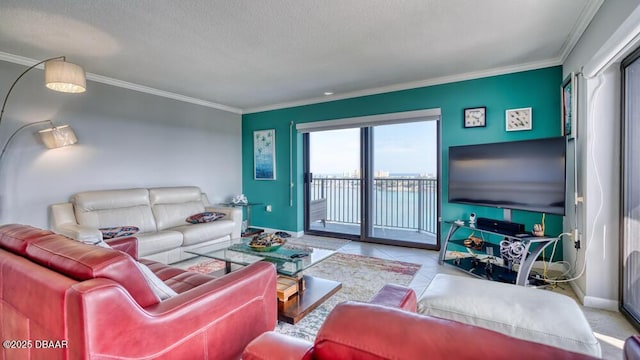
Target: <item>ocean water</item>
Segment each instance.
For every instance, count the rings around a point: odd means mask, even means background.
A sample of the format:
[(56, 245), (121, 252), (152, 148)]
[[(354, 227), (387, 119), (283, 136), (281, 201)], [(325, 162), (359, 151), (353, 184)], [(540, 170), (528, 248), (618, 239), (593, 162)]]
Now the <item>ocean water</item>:
[[(437, 212), (437, 184), (435, 180), (417, 179), (404, 180), (387, 179), (375, 181), (372, 199), (372, 216), (375, 226), (418, 229), (430, 232), (436, 232)], [(327, 198), (328, 221), (359, 224), (361, 216), (361, 192), (360, 181), (356, 179), (331, 180), (327, 179), (322, 180), (317, 179), (312, 182), (312, 199)]]

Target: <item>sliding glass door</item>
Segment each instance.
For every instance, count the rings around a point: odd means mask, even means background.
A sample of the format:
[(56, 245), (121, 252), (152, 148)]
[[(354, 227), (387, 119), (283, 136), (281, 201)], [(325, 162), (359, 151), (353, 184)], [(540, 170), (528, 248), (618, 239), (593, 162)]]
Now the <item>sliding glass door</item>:
[(439, 155), (439, 120), (417, 121), (358, 127), (346, 129), (309, 132), (304, 135), (305, 160), (305, 229), (307, 233), (342, 237), (364, 241), (435, 249), (438, 245), (439, 188), (438, 183)]
[(622, 155), (622, 169), (621, 222), (620, 291), (621, 311), (640, 329), (640, 141), (640, 104), (638, 100), (640, 96), (640, 48), (622, 63), (623, 89)]
[(368, 237), (389, 241), (389, 243), (401, 242), (431, 244), (436, 245), (438, 192), (437, 179), (438, 152), (437, 121), (425, 121), (377, 126), (370, 128), (371, 148), (370, 186), (368, 186), (371, 212), (367, 232)]
[(306, 179), (308, 198), (307, 204), (308, 230), (359, 237), (361, 233), (361, 199), (362, 185), (360, 147), (360, 128), (315, 132), (308, 134), (308, 168)]

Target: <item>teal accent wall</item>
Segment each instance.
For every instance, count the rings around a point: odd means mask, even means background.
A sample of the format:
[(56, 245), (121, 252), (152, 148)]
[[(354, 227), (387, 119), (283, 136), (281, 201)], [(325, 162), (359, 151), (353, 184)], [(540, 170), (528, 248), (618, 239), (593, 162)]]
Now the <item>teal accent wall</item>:
[[(502, 219), (503, 213), (501, 209), (447, 203), (447, 168), (448, 146), (456, 145), (512, 141), (557, 136), (561, 135), (560, 114), (560, 86), (562, 79), (562, 68), (558, 66), (523, 72), (360, 97), (242, 115), (243, 191), (251, 202), (261, 202), (273, 205), (273, 212), (267, 213), (264, 207), (253, 207), (252, 212), (252, 225), (294, 232), (303, 230), (302, 135), (294, 133), (293, 156), (294, 192), (293, 207), (289, 201), (289, 139), (290, 123), (299, 123), (434, 108), (441, 108), (441, 164), (442, 204), (441, 215), (443, 219), (466, 219), (472, 211), (481, 217)], [(273, 181), (256, 181), (253, 177), (253, 130), (276, 129), (276, 157), (277, 179)], [(505, 110), (510, 109), (532, 107), (533, 117), (533, 129), (529, 131), (506, 132), (505, 127)], [(486, 128), (463, 128), (463, 108), (486, 106)], [(513, 211), (513, 221), (525, 223), (528, 229), (541, 220), (541, 214), (521, 211)], [(562, 229), (562, 216), (547, 215), (546, 220), (546, 234), (560, 235)], [(443, 227), (441, 232), (446, 233), (447, 228)]]

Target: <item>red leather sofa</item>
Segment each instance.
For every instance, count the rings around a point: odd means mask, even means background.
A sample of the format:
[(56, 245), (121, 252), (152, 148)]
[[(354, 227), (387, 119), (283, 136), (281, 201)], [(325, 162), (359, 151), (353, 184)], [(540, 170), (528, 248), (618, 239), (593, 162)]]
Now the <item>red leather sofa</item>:
[(415, 293), (410, 289), (397, 286), (387, 286), (368, 303), (347, 302), (337, 305), (328, 316), (319, 331), (313, 344), (306, 341), (274, 332), (267, 332), (259, 336), (248, 345), (242, 356), (242, 360), (356, 360), (371, 360), (394, 359), (400, 360), (431, 359), (493, 359), (553, 360), (570, 359), (595, 359), (589, 356), (514, 338), (496, 332), (450, 320), (416, 314)]
[(51, 232), (22, 225), (0, 225), (0, 337), (3, 341), (0, 359), (202, 359), (237, 359), (250, 341), (262, 333), (275, 327), (277, 317), (276, 274), (272, 263), (259, 262), (217, 279), (208, 275), (193, 273), (151, 261), (141, 261), (149, 266), (157, 276), (179, 294), (161, 302), (153, 293), (134, 262), (137, 256), (136, 237), (122, 238), (110, 243), (113, 249), (84, 244)]

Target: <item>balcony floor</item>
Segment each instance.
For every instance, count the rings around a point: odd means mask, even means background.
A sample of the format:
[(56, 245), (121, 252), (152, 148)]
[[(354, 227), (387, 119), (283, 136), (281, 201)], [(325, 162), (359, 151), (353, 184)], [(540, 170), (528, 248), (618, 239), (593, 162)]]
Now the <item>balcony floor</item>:
[[(420, 232), (414, 229), (388, 228), (379, 227), (374, 227), (373, 237), (394, 240), (399, 240), (421, 244), (425, 244), (436, 245), (436, 235), (432, 233)], [(320, 222), (316, 222), (310, 225), (310, 230), (324, 231), (342, 234), (359, 235), (360, 233), (360, 225), (356, 224), (333, 222), (326, 222), (326, 227)]]

